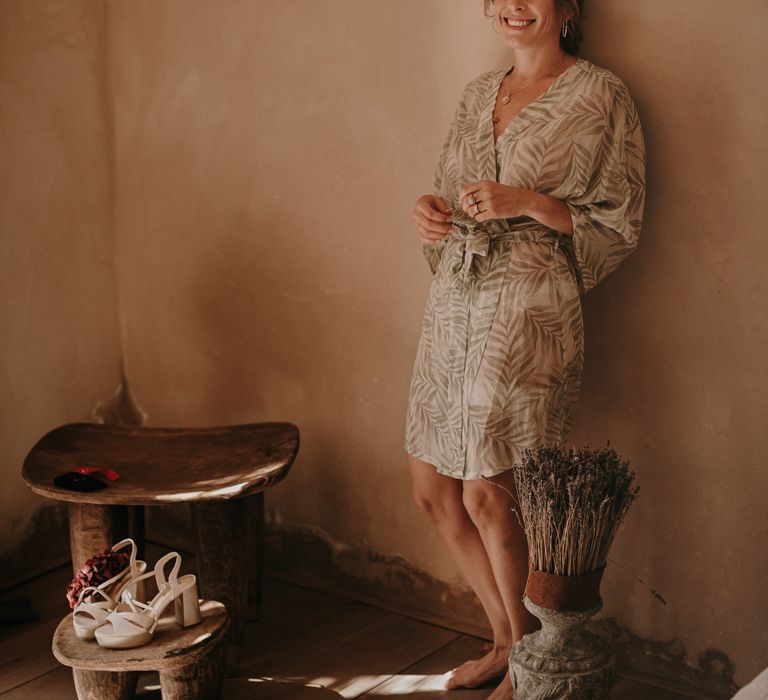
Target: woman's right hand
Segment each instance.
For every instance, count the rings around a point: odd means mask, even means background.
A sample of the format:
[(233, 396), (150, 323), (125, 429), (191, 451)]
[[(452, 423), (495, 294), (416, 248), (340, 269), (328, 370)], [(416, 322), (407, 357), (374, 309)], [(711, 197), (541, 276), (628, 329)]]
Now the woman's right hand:
[(413, 211), (413, 216), (420, 238), (424, 243), (433, 244), (438, 242), (451, 232), (452, 228), (450, 221), (451, 212), (443, 199), (431, 194), (427, 194), (420, 197), (417, 201)]

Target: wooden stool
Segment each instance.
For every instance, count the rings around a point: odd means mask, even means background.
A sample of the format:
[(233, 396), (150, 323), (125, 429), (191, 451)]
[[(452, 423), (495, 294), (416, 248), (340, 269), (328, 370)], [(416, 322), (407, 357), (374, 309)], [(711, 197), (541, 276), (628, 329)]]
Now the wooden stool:
[[(200, 595), (205, 599), (220, 600), (229, 611), (231, 622), (226, 668), (231, 675), (237, 672), (244, 636), (250, 583), (255, 582), (260, 593), (263, 514), (263, 492), (286, 476), (299, 448), (299, 430), (289, 423), (270, 423), (194, 429), (128, 428), (82, 423), (64, 425), (44, 435), (26, 456), (22, 476), (32, 491), (45, 497), (68, 502), (71, 553), (74, 573), (91, 555), (107, 549), (126, 534), (118, 531), (124, 506), (148, 506), (175, 503), (190, 503), (196, 537)], [(79, 466), (109, 468), (119, 472), (120, 478), (101, 490), (85, 494), (63, 489), (52, 483), (56, 476)]]
[(124, 650), (104, 649), (94, 641), (78, 640), (74, 632), (71, 614), (64, 618), (55, 631), (53, 642), (53, 654), (61, 664), (72, 667), (78, 700), (126, 700), (133, 697), (140, 671), (159, 671), (162, 696), (163, 700), (213, 700), (220, 697), (224, 671), (224, 653), (225, 645), (221, 643), (228, 625), (227, 611), (221, 603), (214, 601), (205, 601), (201, 604), (202, 622), (184, 630), (176, 626), (170, 605), (171, 615), (161, 617), (152, 640), (147, 646)]

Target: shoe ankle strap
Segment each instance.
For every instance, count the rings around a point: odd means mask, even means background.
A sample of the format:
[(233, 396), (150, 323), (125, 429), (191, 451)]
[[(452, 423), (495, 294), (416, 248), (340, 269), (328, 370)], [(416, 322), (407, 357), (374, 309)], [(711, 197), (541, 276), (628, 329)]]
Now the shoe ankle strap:
[[(159, 559), (155, 565), (154, 569), (154, 573), (159, 590), (163, 588), (163, 584), (170, 583), (172, 588), (174, 587), (177, 579), (181, 564), (181, 557), (177, 552), (173, 551), (168, 553)], [(169, 576), (165, 576), (165, 566), (171, 559), (175, 560)]]
[(136, 563), (137, 559), (137, 546), (134, 540), (130, 538), (125, 538), (111, 547), (112, 552), (116, 552), (127, 547), (125, 546), (130, 546), (129, 566), (131, 575), (134, 576), (137, 569)]
[[(154, 578), (159, 592), (170, 588), (171, 592), (175, 594), (178, 587), (177, 580), (181, 562), (181, 556), (176, 552), (169, 552), (158, 560), (153, 570), (133, 578), (130, 583), (135, 588), (135, 584), (141, 581)], [(164, 569), (166, 564), (173, 559), (175, 559), (170, 575), (166, 577)], [(124, 599), (127, 596), (132, 598), (127, 588), (123, 595)]]

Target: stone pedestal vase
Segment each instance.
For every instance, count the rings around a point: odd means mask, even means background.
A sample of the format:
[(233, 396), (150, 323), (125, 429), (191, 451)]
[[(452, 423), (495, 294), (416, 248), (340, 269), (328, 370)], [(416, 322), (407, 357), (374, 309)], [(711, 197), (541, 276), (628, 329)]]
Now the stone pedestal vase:
[(525, 637), (514, 646), (509, 659), (509, 671), (516, 698), (520, 700), (608, 700), (615, 672), (615, 655), (613, 649), (603, 640), (586, 630), (585, 623), (603, 607), (599, 592), (603, 569), (583, 576), (562, 576), (536, 571), (530, 571), (524, 599), (525, 607), (542, 622), (542, 629)]

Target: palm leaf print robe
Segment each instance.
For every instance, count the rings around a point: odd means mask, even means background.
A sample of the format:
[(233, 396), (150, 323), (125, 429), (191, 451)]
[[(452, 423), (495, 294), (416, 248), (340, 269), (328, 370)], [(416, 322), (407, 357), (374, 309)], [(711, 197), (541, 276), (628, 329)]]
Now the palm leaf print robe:
[[(439, 243), (423, 247), (433, 273), (411, 384), (406, 425), (406, 451), (435, 466), (440, 473), (465, 480), (494, 475), (510, 468), (526, 447), (563, 445), (568, 436), (580, 387), (583, 359), (583, 331), (580, 297), (596, 285), (632, 252), (638, 243), (644, 200), (645, 151), (637, 110), (624, 84), (613, 73), (578, 58), (542, 95), (522, 110), (494, 143), (492, 118), (497, 92), (506, 71), (491, 71), (468, 83), (456, 112), (436, 170), (435, 194), (443, 198), (452, 210), (452, 232)], [(486, 179), (547, 194), (567, 202), (574, 225), (574, 236), (562, 235), (527, 217), (478, 223), (459, 208), (458, 195), (464, 184)]]

